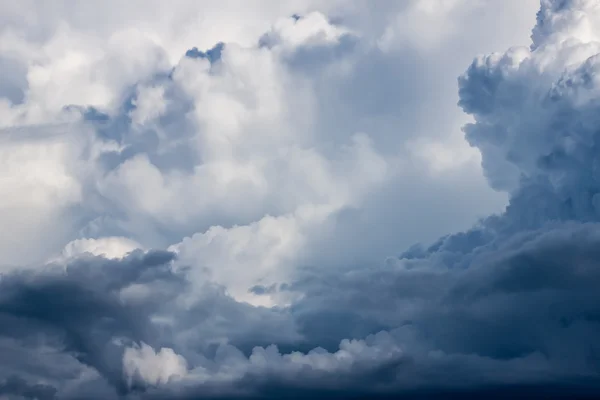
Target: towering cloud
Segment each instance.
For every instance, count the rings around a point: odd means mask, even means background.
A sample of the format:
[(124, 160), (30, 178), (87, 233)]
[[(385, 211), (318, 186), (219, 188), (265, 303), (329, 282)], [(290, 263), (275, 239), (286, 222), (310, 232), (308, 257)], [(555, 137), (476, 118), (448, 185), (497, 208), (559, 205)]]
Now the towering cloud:
[[(476, 58), (458, 80), (458, 104), (471, 119), (464, 126), (465, 139), (476, 151), (465, 147), (453, 129), (467, 120), (436, 99), (455, 104), (455, 76), (446, 83), (452, 43), (482, 27), (468, 21), (513, 19), (512, 14), (490, 16), (470, 2), (409, 2), (388, 21), (362, 2), (340, 5), (334, 2), (316, 12), (312, 4), (282, 2), (283, 16), (269, 28), (260, 20), (241, 36), (231, 32), (207, 46), (189, 46), (174, 57), (171, 49), (139, 25), (94, 38), (68, 19), (58, 30), (50, 23), (37, 28), (52, 33), (46, 42), (38, 32), (19, 33), (9, 13), (0, 40), (0, 52), (13, 78), (0, 81), (2, 123), (0, 176), (10, 192), (0, 200), (2, 271), (0, 283), (0, 399), (56, 399), (349, 398), (353, 397), (459, 398), (594, 398), (600, 395), (600, 251), (600, 155), (599, 4), (593, 0), (542, 0), (529, 44)], [(422, 27), (419, 21), (437, 21), (442, 37), (420, 30), (412, 37), (402, 27)], [(481, 184), (477, 164), (495, 193)], [(165, 20), (188, 20), (173, 10)], [(408, 245), (433, 239), (448, 232), (430, 245)], [(174, 35), (168, 22), (154, 22)], [(193, 16), (194, 6), (178, 4)]]

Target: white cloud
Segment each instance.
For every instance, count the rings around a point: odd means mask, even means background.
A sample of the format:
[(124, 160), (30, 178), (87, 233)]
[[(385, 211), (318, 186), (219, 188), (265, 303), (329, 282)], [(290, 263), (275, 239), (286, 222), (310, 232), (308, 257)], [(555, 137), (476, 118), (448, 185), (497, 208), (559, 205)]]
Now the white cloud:
[(330, 24), (326, 16), (319, 12), (314, 11), (308, 14), (302, 15), (299, 19), (292, 17), (279, 19), (274, 25), (271, 31), (263, 39), (270, 45), (280, 45), (285, 50), (292, 50), (299, 46), (324, 46), (337, 44), (342, 36), (351, 33), (348, 29)]
[(176, 353), (170, 348), (162, 348), (156, 353), (153, 348), (142, 342), (138, 347), (130, 347), (125, 350), (123, 357), (123, 362), (124, 372), (130, 387), (134, 384), (140, 383), (143, 385), (160, 385), (168, 383), (173, 380), (185, 377), (187, 370), (187, 364), (184, 358)]
[(61, 254), (62, 258), (72, 258), (87, 253), (97, 256), (102, 256), (110, 259), (115, 258), (121, 258), (134, 250), (142, 248), (140, 244), (130, 239), (123, 237), (102, 237), (104, 238), (92, 239), (87, 238), (81, 239), (77, 239), (68, 243), (63, 250)]
[(80, 203), (83, 197), (79, 176), (82, 172), (78, 161), (84, 140), (77, 138), (71, 125), (59, 125), (37, 128), (32, 134), (28, 128), (3, 129), (0, 139), (0, 180), (3, 191), (0, 201), (0, 219), (5, 227), (0, 235), (0, 251), (4, 255), (0, 265), (7, 265), (42, 261), (44, 257), (68, 235), (73, 221), (65, 212)]
[[(234, 14), (183, 0), (175, 6), (150, 13), (151, 6), (136, 7), (135, 2), (122, 6), (118, 17), (109, 13), (110, 4), (80, 5), (63, 2), (52, 8), (30, 1), (33, 11), (23, 25), (16, 24), (24, 8), (14, 6), (4, 14), (8, 22), (0, 34), (0, 51), (27, 71), (23, 105), (4, 104), (8, 125), (27, 124), (28, 132), (40, 129), (36, 125), (72, 118), (77, 112), (60, 111), (64, 106), (95, 106), (103, 119), (75, 125), (75, 130), (95, 129), (99, 137), (56, 158), (40, 157), (47, 166), (37, 166), (53, 176), (33, 190), (56, 194), (53, 201), (34, 196), (58, 218), (76, 206), (78, 216), (70, 225), (53, 219), (45, 224), (63, 232), (48, 243), (42, 259), (82, 243), (92, 243), (107, 254), (122, 255), (130, 246), (113, 251), (102, 242), (107, 237), (123, 237), (144, 248), (180, 246), (184, 238), (203, 238), (193, 252), (187, 244), (187, 253), (200, 255), (188, 263), (204, 267), (238, 299), (274, 305), (269, 296), (248, 294), (248, 289), (262, 282), (283, 283), (299, 264), (343, 265), (354, 259), (369, 262), (385, 258), (414, 241), (432, 240), (440, 233), (462, 229), (479, 217), (502, 208), (506, 198), (489, 190), (480, 175), (478, 154), (466, 146), (459, 129), (464, 120), (455, 104), (454, 78), (483, 41), (463, 45), (459, 53), (450, 49), (450, 39), (471, 33), (456, 20), (474, 21), (478, 8), (459, 2), (438, 6), (418, 1), (389, 11), (387, 16), (367, 13), (369, 4), (285, 2), (263, 14), (262, 4), (256, 8), (240, 7)], [(384, 26), (397, 29), (389, 15), (426, 27), (430, 18), (452, 22), (453, 35), (435, 35), (437, 52), (431, 52), (432, 38), (417, 35), (408, 41), (407, 33), (394, 32), (396, 42), (383, 53), (376, 47)], [(226, 42), (219, 61), (182, 56), (190, 48), (208, 49), (219, 41)], [(16, 250), (7, 263), (30, 262), (39, 258), (17, 256), (27, 244), (22, 234), (5, 243)], [(453, 198), (447, 204), (453, 208), (435, 217), (423, 199)], [(5, 169), (15, 188), (29, 193), (15, 167), (20, 162), (13, 157)], [(71, 135), (57, 134), (44, 147), (71, 146)], [(252, 256), (245, 260), (235, 259), (236, 249), (252, 247)], [(412, 48), (428, 50), (428, 60), (410, 54)], [(15, 221), (26, 221), (26, 212), (10, 213)], [(223, 244), (205, 239), (211, 235), (224, 238)], [(405, 212), (389, 213), (400, 204)], [(449, 54), (458, 59), (448, 67)], [(267, 36), (269, 47), (258, 46)], [(506, 30), (507, 41), (516, 34)], [(446, 82), (438, 89), (432, 82)]]
[(139, 87), (137, 93), (135, 100), (133, 103), (134, 109), (130, 114), (131, 117), (134, 124), (142, 125), (161, 116), (166, 112), (167, 106), (164, 97), (164, 89), (160, 86), (156, 87), (152, 86), (150, 87)]

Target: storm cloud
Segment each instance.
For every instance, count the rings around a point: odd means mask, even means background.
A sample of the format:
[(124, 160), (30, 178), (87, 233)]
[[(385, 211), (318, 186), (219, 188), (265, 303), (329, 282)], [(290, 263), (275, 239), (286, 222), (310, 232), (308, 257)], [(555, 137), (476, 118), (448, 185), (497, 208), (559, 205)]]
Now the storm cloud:
[[(7, 75), (0, 78), (0, 178), (2, 183), (0, 253), (0, 399), (462, 398), (597, 398), (600, 394), (600, 186), (598, 147), (600, 143), (600, 7), (596, 0), (553, 0), (495, 3), (409, 1), (377, 12), (366, 2), (284, 1), (274, 9), (265, 3), (231, 12), (183, 1), (159, 12), (159, 2), (142, 7), (133, 0), (116, 17), (99, 4), (62, 2), (60, 7), (36, 11), (37, 1), (0, 11), (0, 66), (7, 65)], [(23, 19), (30, 8), (42, 24)], [(85, 25), (102, 22), (94, 33)], [(490, 33), (492, 21), (502, 28)]]

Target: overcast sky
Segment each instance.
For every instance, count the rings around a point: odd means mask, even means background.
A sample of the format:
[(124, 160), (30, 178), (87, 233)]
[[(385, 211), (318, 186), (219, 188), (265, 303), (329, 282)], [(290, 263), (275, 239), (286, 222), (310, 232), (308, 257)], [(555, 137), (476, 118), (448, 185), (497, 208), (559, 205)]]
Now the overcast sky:
[(342, 0), (169, 1), (141, 0), (0, 0), (0, 399), (79, 399), (348, 398), (352, 396), (420, 398), (505, 398), (600, 395), (600, 209), (600, 2), (596, 0), (421, 0), (392, 1)]

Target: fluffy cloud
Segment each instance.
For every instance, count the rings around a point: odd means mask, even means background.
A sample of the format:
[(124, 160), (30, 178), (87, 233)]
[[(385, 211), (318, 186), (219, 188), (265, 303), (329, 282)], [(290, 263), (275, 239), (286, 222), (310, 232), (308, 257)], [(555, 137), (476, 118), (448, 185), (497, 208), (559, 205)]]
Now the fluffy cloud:
[(124, 372), (128, 379), (128, 386), (133, 387), (134, 379), (141, 380), (140, 384), (161, 385), (167, 383), (171, 380), (177, 379), (183, 376), (187, 373), (187, 367), (185, 359), (181, 356), (174, 353), (172, 349), (167, 348), (163, 348), (156, 353), (151, 347), (142, 342), (140, 346), (132, 347), (126, 349), (123, 356)]
[[(232, 13), (182, 0), (160, 11), (133, 1), (112, 17), (111, 4), (60, 2), (49, 8), (35, 1), (1, 6), (0, 63), (8, 72), (0, 78), (1, 116), (0, 178), (7, 194), (0, 199), (0, 219), (6, 227), (0, 238), (3, 274), (0, 278), (0, 353), (0, 397), (17, 398), (310, 398), (359, 396), (462, 397), (596, 395), (599, 370), (598, 243), (597, 110), (597, 5), (592, 0), (505, 2), (506, 10), (492, 2), (412, 1), (377, 11), (367, 2), (286, 1), (273, 8), (261, 3), (254, 10), (239, 2)], [(478, 52), (518, 45), (502, 53), (474, 57)], [(506, 28), (523, 6), (516, 29)], [(530, 43), (524, 37), (535, 22)]]

